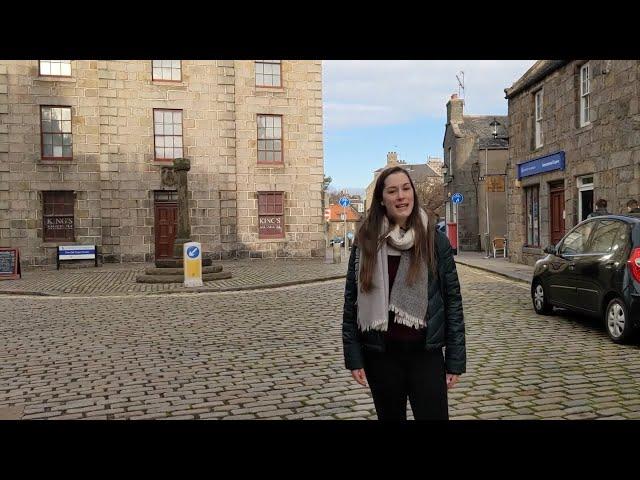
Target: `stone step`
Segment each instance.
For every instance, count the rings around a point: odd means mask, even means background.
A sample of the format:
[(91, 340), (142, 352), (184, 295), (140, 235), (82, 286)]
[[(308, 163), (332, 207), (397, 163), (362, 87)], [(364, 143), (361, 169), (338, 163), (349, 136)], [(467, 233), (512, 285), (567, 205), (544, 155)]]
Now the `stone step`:
[[(184, 275), (145, 275), (147, 274), (137, 276), (136, 281), (139, 283), (184, 283)], [(203, 274), (203, 282), (231, 278), (232, 276), (231, 272), (220, 272), (216, 273), (211, 273)]]
[[(184, 268), (164, 268), (150, 267), (145, 270), (146, 275), (184, 275)], [(202, 274), (216, 273), (221, 272), (224, 268), (220, 265), (216, 265), (212, 266), (202, 267)]]
[[(157, 259), (155, 262), (156, 267), (161, 268), (183, 268), (183, 259), (175, 259)], [(211, 258), (203, 258), (202, 263), (203, 267), (211, 266), (213, 262)]]

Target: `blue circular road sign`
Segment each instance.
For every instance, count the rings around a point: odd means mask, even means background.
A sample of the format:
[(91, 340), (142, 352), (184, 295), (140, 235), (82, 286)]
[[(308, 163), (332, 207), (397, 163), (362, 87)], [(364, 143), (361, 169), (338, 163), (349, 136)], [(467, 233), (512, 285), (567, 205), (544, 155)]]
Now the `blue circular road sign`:
[(346, 207), (350, 205), (350, 200), (346, 197), (341, 197), (339, 200), (339, 204), (344, 207)]
[(464, 199), (463, 195), (460, 193), (454, 193), (451, 198), (451, 201), (456, 204), (462, 203)]
[(190, 258), (196, 258), (198, 257), (200, 252), (198, 247), (192, 246), (194, 247), (189, 247), (187, 250), (187, 256)]
[(347, 238), (350, 240), (352, 240), (354, 236), (353, 232), (348, 232), (347, 234)]

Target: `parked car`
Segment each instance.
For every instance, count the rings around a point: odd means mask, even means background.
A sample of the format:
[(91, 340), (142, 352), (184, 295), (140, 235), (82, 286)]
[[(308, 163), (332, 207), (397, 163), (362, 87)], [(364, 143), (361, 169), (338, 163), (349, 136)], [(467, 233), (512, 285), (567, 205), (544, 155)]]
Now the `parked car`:
[(609, 215), (594, 217), (581, 222), (566, 234), (557, 245), (545, 247), (546, 257), (536, 262), (531, 286), (531, 296), (536, 313), (544, 315), (551, 314), (555, 306), (602, 318), (609, 336), (615, 343), (626, 343), (632, 338), (634, 331), (640, 323), (640, 215)]
[(340, 246), (344, 246), (344, 239), (345, 238), (336, 236), (329, 241), (330, 246), (332, 246), (335, 244), (339, 244)]

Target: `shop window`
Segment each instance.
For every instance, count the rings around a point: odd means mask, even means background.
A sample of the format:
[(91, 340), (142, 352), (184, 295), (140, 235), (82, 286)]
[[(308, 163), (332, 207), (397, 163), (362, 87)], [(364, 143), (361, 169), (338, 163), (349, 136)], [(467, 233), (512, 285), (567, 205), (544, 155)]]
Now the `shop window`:
[(259, 239), (284, 238), (285, 234), (284, 227), (284, 192), (258, 192)]
[(527, 246), (534, 247), (540, 247), (540, 236), (539, 201), (539, 186), (534, 186), (525, 188), (525, 209), (526, 213), (525, 218), (525, 226), (526, 230)]
[(74, 241), (74, 195), (73, 191), (47, 191), (42, 192), (43, 204), (43, 240), (56, 242), (63, 241)]

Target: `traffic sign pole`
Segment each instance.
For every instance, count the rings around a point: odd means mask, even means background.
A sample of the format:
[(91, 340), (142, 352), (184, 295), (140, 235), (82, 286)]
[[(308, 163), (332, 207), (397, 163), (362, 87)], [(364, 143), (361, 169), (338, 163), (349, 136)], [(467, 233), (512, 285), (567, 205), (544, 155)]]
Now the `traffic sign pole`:
[(344, 227), (344, 235), (343, 240), (344, 238), (345, 254), (345, 258), (347, 255), (347, 231), (346, 212), (346, 208), (350, 205), (350, 201), (348, 197), (344, 196), (339, 199), (339, 203), (342, 207), (343, 205)]
[(344, 225), (344, 235), (345, 255), (345, 259), (347, 259), (347, 237), (346, 210), (346, 206), (343, 205)]
[(459, 240), (459, 233), (460, 229), (459, 226), (458, 208), (459, 204), (463, 202), (464, 197), (461, 193), (457, 192), (452, 195), (451, 200), (455, 206), (456, 228), (456, 243), (457, 253), (460, 253), (461, 250)]
[(459, 230), (460, 230), (459, 226), (458, 207), (458, 203), (455, 203), (456, 217), (456, 251), (458, 255), (461, 251), (460, 247), (459, 238)]

